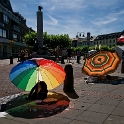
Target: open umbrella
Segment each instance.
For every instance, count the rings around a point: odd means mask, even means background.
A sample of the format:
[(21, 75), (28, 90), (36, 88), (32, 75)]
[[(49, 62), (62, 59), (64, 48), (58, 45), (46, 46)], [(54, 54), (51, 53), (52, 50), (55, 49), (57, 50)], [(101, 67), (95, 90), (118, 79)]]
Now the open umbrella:
[(97, 52), (86, 58), (86, 59), (83, 66), (82, 71), (84, 73), (90, 76), (101, 76), (106, 75), (110, 73), (114, 72), (120, 62), (120, 59), (115, 51), (101, 51), (101, 50)]
[(118, 39), (117, 37), (118, 42), (120, 42), (124, 43), (124, 35), (121, 35)]
[(41, 81), (45, 81), (45, 82), (47, 85), (48, 90), (54, 89), (55, 88), (60, 85), (64, 81), (65, 77), (65, 72), (62, 66), (61, 66), (55, 62), (54, 61), (42, 58), (39, 59), (35, 58), (37, 59), (27, 60), (25, 62), (17, 64), (15, 67), (13, 67), (10, 73), (10, 79), (13, 84), (19, 88), (26, 91), (30, 91), (35, 84), (40, 80)]

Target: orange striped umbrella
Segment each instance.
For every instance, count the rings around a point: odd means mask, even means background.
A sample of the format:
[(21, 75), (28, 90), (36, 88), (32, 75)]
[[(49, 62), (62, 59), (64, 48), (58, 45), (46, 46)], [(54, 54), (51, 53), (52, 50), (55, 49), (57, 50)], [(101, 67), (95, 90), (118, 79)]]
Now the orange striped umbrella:
[(120, 64), (120, 59), (115, 51), (101, 51), (101, 50), (97, 52), (86, 58), (86, 59), (83, 66), (82, 71), (84, 73), (90, 76), (100, 76), (109, 74), (115, 71), (118, 66), (119, 62)]

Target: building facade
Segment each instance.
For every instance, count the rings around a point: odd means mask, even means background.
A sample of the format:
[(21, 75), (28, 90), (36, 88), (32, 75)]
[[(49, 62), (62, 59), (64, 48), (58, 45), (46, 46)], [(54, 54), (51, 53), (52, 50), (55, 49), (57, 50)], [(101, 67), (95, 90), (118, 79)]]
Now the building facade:
[(18, 13), (20, 12), (13, 12), (11, 4), (9, 0), (0, 0), (0, 58), (7, 58), (11, 56), (9, 55), (13, 54), (13, 56), (15, 56), (19, 53), (21, 49), (25, 49), (26, 47), (27, 46), (23, 43), (23, 39), (24, 35), (30, 31), (34, 31), (26, 25), (26, 19), (20, 14)]
[(73, 38), (72, 41), (72, 46), (75, 47), (87, 46), (92, 47), (90, 46), (94, 46), (94, 42), (97, 36), (90, 36), (90, 33), (88, 32), (86, 37), (80, 37), (76, 36), (76, 38)]
[(116, 46), (117, 44), (117, 38), (120, 37), (120, 36), (122, 32), (116, 32), (114, 33), (107, 34), (99, 35), (98, 35), (94, 41), (94, 45), (98, 45), (97, 46), (100, 44), (102, 46), (106, 45), (110, 47), (111, 48)]
[(72, 41), (72, 45), (73, 47), (88, 46), (90, 47), (95, 46), (93, 47), (97, 46), (98, 48), (99, 45), (102, 46), (106, 45), (110, 47), (111, 49), (111, 47), (115, 47), (116, 46), (118, 42), (117, 43), (117, 38), (121, 36), (124, 31), (120, 32), (118, 32), (107, 34), (106, 34), (95, 36), (90, 36), (90, 40), (88, 42), (87, 37), (81, 38), (73, 38)]

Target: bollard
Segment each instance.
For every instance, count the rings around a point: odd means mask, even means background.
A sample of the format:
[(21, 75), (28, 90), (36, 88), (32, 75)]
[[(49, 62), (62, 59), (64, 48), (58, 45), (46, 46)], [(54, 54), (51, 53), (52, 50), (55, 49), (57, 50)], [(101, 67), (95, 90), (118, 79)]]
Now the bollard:
[(65, 76), (63, 91), (66, 93), (70, 93), (75, 92), (74, 87), (74, 83), (73, 70), (72, 65), (68, 64), (69, 65), (66, 65), (64, 70), (65, 70), (66, 74), (66, 78)]
[(124, 60), (122, 60), (121, 69), (121, 73), (124, 73)]
[(10, 59), (10, 64), (13, 64), (13, 56), (11, 54)]
[(64, 60), (64, 56), (62, 56), (61, 60), (61, 64), (65, 64)]
[(77, 63), (80, 64), (80, 56), (78, 54), (77, 59)]

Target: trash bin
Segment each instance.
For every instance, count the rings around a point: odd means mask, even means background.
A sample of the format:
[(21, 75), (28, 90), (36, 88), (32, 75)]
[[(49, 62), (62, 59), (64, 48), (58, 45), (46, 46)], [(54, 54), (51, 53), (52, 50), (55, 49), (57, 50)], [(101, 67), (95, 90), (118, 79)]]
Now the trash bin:
[(13, 57), (11, 53), (10, 60), (10, 64), (13, 64)]

